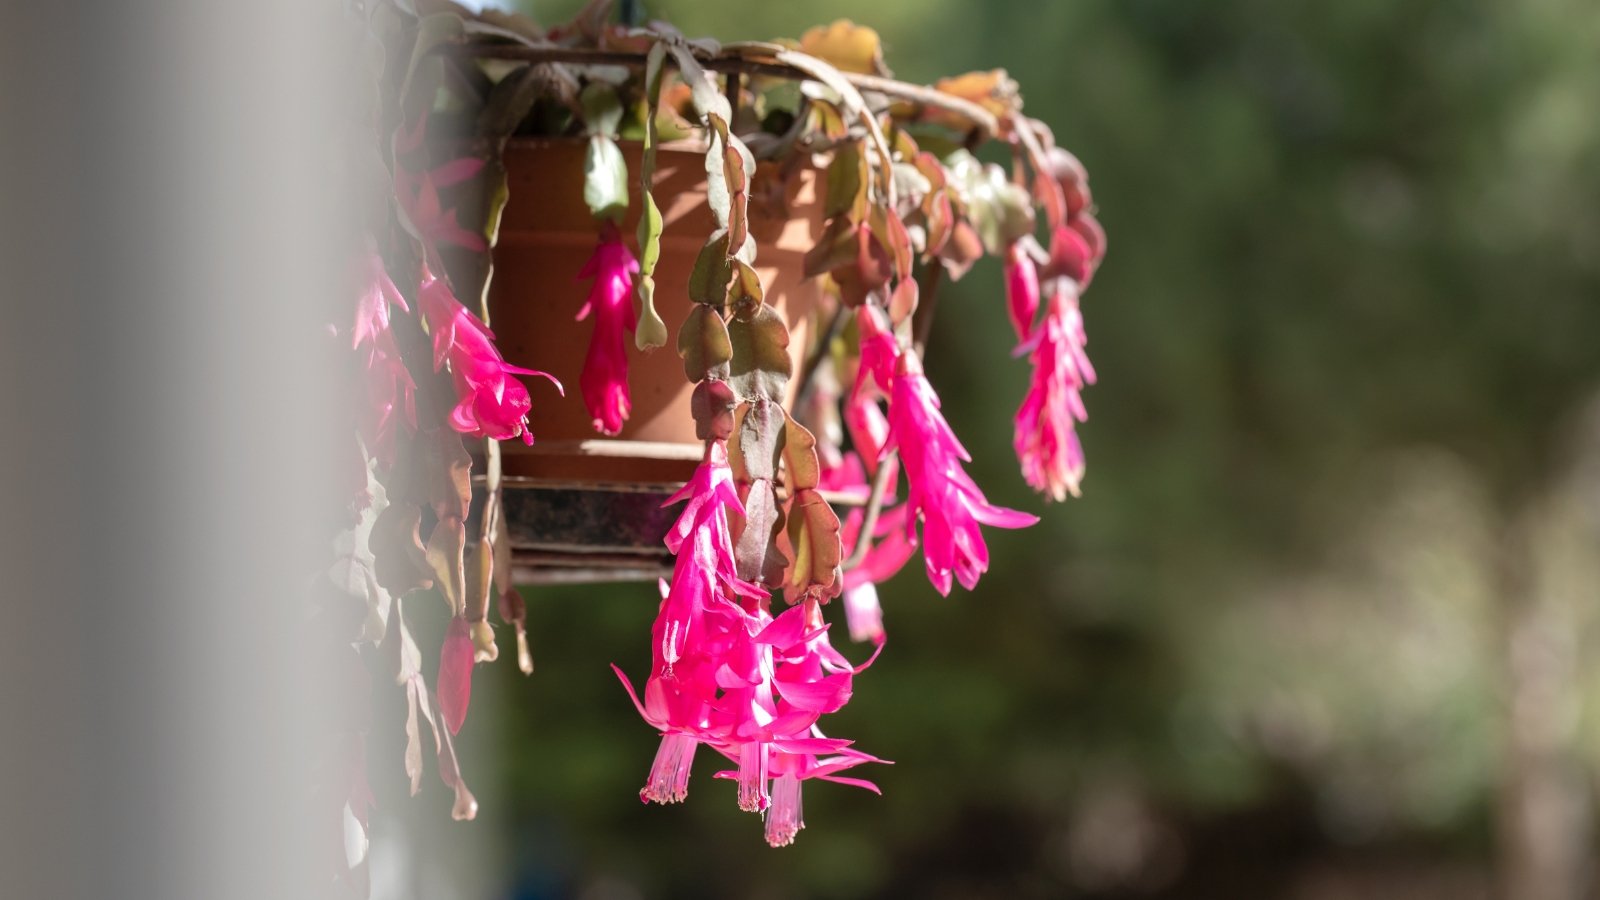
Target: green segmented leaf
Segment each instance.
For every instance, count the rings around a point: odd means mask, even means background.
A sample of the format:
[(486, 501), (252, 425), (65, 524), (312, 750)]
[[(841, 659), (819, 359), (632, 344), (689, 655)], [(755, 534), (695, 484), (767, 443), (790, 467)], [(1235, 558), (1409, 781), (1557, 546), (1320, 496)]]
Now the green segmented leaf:
[(477, 133), (492, 139), (502, 139), (513, 134), (532, 108), (540, 93), (540, 80), (532, 65), (524, 65), (495, 84), (477, 119)]
[(653, 195), (653, 182), (658, 139), (656, 118), (659, 105), (662, 69), (667, 51), (664, 44), (657, 42), (651, 46), (647, 56), (644, 78), (647, 108), (639, 177), (642, 200), (642, 208), (637, 230), (637, 239), (640, 255), (640, 271), (636, 286), (640, 307), (635, 336), (636, 348), (647, 351), (657, 349), (666, 343), (669, 332), (653, 304), (655, 284), (653, 274), (660, 258), (660, 238), (665, 224)]
[(637, 348), (643, 351), (652, 351), (665, 345), (668, 339), (667, 327), (654, 307), (653, 300), (655, 282), (651, 275), (641, 275), (636, 288), (642, 305), (635, 333), (635, 343)]
[(698, 254), (689, 279), (688, 288), (689, 298), (697, 303), (721, 307), (726, 301), (728, 284), (732, 274), (732, 263), (729, 258), (728, 247), (728, 233), (724, 230), (718, 230)]
[(725, 122), (731, 119), (731, 107), (727, 99), (719, 89), (714, 78), (700, 64), (686, 44), (680, 41), (671, 43), (670, 49), (678, 65), (680, 75), (691, 91), (691, 101), (698, 116), (704, 120), (714, 115), (719, 117)]
[(592, 81), (582, 89), (579, 99), (589, 134), (615, 138), (623, 113), (623, 107), (617, 93), (611, 86), (599, 81)]
[(864, 141), (856, 141), (838, 146), (826, 172), (826, 195), (824, 207), (824, 218), (832, 218), (856, 208), (865, 195), (867, 165)]
[(730, 246), (743, 247), (748, 235), (748, 211), (750, 179), (755, 167), (754, 158), (745, 143), (730, 131), (727, 122), (715, 115), (708, 117), (710, 141), (706, 158), (708, 202), (719, 225), (730, 230)]
[(763, 304), (764, 292), (758, 274), (749, 264), (736, 258), (733, 263), (733, 274), (728, 287), (728, 303), (735, 317), (744, 321), (748, 321), (757, 314)]
[(788, 354), (789, 334), (783, 319), (769, 306), (762, 304), (748, 320), (736, 318), (727, 326), (733, 354), (728, 381), (741, 398), (753, 400), (762, 397), (781, 403), (784, 398), (784, 388), (791, 374), (791, 362)]
[(731, 203), (731, 192), (724, 161), (726, 142), (728, 133), (726, 122), (712, 114), (709, 118), (708, 147), (705, 159), (705, 166), (707, 177), (707, 199), (708, 205), (719, 228), (728, 228)]
[(733, 353), (728, 328), (716, 311), (707, 305), (695, 305), (679, 332), (678, 353), (683, 360), (686, 378), (693, 383), (708, 380), (726, 380)]
[(454, 615), (460, 616), (464, 612), (465, 596), (465, 567), (464, 563), (465, 529), (461, 518), (452, 518), (439, 521), (432, 530), (425, 552), (427, 560), (435, 576), (435, 583)]
[(659, 260), (660, 252), (660, 238), (663, 231), (663, 219), (651, 192), (646, 191), (643, 195), (642, 209), (637, 230), (637, 239), (640, 250), (640, 272), (645, 275), (652, 274)]
[(728, 444), (730, 466), (738, 480), (748, 482), (760, 479), (773, 480), (776, 476), (779, 458), (784, 445), (786, 417), (780, 405), (760, 397), (741, 405), (735, 428), (737, 437)]
[(820, 482), (820, 466), (816, 452), (816, 439), (808, 429), (789, 416), (784, 423), (784, 444), (783, 455), (788, 469), (788, 483), (792, 491), (817, 488)]
[(586, 152), (584, 171), (584, 200), (596, 218), (618, 220), (627, 212), (628, 200), (627, 167), (620, 150), (612, 139), (597, 135), (590, 138)]
[(805, 595), (838, 596), (842, 587), (838, 574), (843, 553), (839, 535), (840, 524), (837, 516), (823, 497), (814, 489), (795, 490), (790, 506), (788, 521), (788, 534), (794, 554), (794, 563), (790, 571), (788, 588)]
[(723, 381), (706, 380), (697, 384), (691, 395), (691, 413), (696, 425), (696, 435), (698, 440), (725, 440), (733, 433), (735, 397), (730, 387)]

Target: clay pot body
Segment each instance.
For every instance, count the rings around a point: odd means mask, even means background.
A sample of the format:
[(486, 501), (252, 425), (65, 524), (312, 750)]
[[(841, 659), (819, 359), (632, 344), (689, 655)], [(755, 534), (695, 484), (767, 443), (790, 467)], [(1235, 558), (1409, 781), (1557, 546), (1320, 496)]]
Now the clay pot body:
[[(595, 248), (599, 227), (583, 201), (583, 141), (529, 138), (510, 142), (504, 153), (510, 190), (494, 255), (495, 272), (490, 291), (491, 324), (502, 352), (513, 364), (550, 372), (567, 387), (563, 398), (537, 379), (529, 381), (534, 400), (530, 421), (538, 442), (531, 448), (517, 442), (504, 442), (505, 473), (546, 483), (597, 484), (666, 484), (687, 480), (702, 451), (689, 410), (691, 389), (675, 349), (678, 330), (691, 309), (686, 287), (697, 254), (716, 227), (707, 203), (704, 153), (668, 145), (659, 148), (653, 190), (664, 220), (654, 302), (669, 331), (669, 345), (648, 353), (628, 345), (632, 414), (619, 435), (610, 438), (596, 432), (582, 397), (579, 379), (592, 331), (590, 321), (574, 322), (591, 283), (577, 275)], [(806, 350), (820, 288), (802, 275), (803, 257), (817, 242), (823, 227), (816, 169), (802, 168), (786, 181), (753, 187), (750, 222), (758, 248), (756, 264), (769, 303), (784, 315), (791, 332), (790, 353), (796, 373)], [(641, 202), (635, 181), (622, 231), (632, 248)], [(641, 145), (621, 144), (631, 175), (639, 172)]]

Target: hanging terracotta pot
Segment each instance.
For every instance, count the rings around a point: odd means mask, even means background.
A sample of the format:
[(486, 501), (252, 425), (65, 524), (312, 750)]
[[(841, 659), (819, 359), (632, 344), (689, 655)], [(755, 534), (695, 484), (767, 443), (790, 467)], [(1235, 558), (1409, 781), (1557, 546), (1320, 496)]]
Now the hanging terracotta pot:
[[(647, 353), (628, 345), (632, 414), (618, 436), (597, 434), (578, 387), (593, 325), (573, 320), (588, 295), (589, 281), (578, 274), (595, 247), (599, 227), (583, 200), (583, 140), (520, 139), (509, 142), (503, 153), (510, 191), (494, 253), (495, 272), (490, 291), (491, 322), (500, 349), (513, 364), (550, 372), (567, 387), (566, 397), (537, 394), (530, 419), (537, 442), (530, 447), (513, 440), (502, 444), (507, 510), (518, 583), (653, 579), (671, 565), (661, 540), (677, 512), (661, 505), (693, 472), (703, 453), (689, 408), (692, 388), (676, 350), (676, 331), (691, 309), (686, 287), (697, 254), (715, 226), (707, 201), (704, 149), (668, 144), (657, 149), (654, 195), (664, 220), (654, 304), (669, 330), (669, 345)], [(776, 169), (762, 171), (752, 193), (751, 232), (758, 245), (756, 267), (770, 304), (785, 316), (792, 338), (788, 350), (797, 373), (813, 332), (812, 315), (821, 296), (818, 284), (803, 275), (803, 257), (823, 232), (817, 170), (803, 166), (780, 180)], [(631, 243), (641, 209), (636, 188), (622, 230)], [(641, 145), (621, 144), (631, 173), (639, 172)]]
[[(505, 444), (505, 473), (549, 482), (656, 484), (686, 481), (704, 448), (696, 438), (689, 403), (692, 388), (675, 349), (676, 331), (692, 306), (685, 289), (697, 254), (715, 227), (707, 202), (704, 150), (664, 144), (657, 153), (654, 193), (664, 221), (654, 303), (670, 332), (669, 345), (647, 353), (628, 345), (632, 414), (617, 437), (596, 434), (578, 387), (592, 326), (573, 319), (586, 298), (589, 281), (578, 276), (595, 245), (599, 227), (583, 200), (584, 143), (580, 140), (530, 139), (510, 141), (503, 154), (510, 190), (494, 254), (495, 273), (490, 292), (491, 321), (503, 354), (515, 364), (550, 372), (567, 385), (567, 396), (537, 399), (530, 418), (538, 442), (530, 448), (512, 441)], [(785, 316), (791, 335), (789, 350), (796, 372), (807, 345), (821, 288), (803, 275), (803, 257), (822, 233), (822, 208), (816, 194), (817, 171), (802, 167), (781, 184), (771, 177), (772, 201), (751, 205), (751, 231), (758, 245), (756, 264), (769, 303)], [(631, 243), (641, 209), (636, 188), (622, 230)], [(627, 142), (621, 147), (631, 173), (639, 172), (641, 145)]]

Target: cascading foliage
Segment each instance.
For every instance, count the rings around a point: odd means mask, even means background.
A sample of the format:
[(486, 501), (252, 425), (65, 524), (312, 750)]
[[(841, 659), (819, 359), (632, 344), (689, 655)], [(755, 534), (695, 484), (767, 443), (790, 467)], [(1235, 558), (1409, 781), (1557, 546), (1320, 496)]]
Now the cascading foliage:
[[(957, 582), (971, 590), (990, 564), (982, 526), (1022, 528), (1036, 517), (990, 504), (964, 468), (970, 457), (946, 421), (921, 362), (937, 287), (987, 253), (1004, 259), (1005, 283), (990, 306), (945, 315), (1008, 316), (1034, 374), (1012, 425), (1024, 478), (1050, 500), (1078, 493), (1085, 463), (1075, 426), (1086, 418), (1080, 392), (1096, 378), (1086, 355), (1080, 300), (1105, 250), (1082, 166), (1022, 111), (1016, 85), (999, 69), (917, 87), (890, 80), (874, 31), (841, 21), (788, 42), (731, 44), (687, 39), (660, 22), (641, 28), (611, 22), (608, 2), (593, 2), (571, 23), (548, 29), (500, 12), (471, 13), (452, 4), (374, 0), (350, 11), (372, 87), (349, 165), (373, 190), (362, 249), (352, 261), (352, 310), (333, 325), (351, 364), (351, 486), (324, 610), (357, 609), (341, 639), (393, 676), (408, 702), (405, 760), (414, 793), (422, 781), (426, 722), (441, 778), (456, 791), (455, 817), (472, 818), (478, 803), (461, 778), (452, 742), (467, 718), (473, 665), (498, 657), (490, 600), (515, 636), (520, 668), (532, 673), (524, 600), (512, 585), (497, 441), (532, 440), (540, 404), (583, 402), (599, 435), (621, 433), (631, 412), (630, 355), (662, 349), (675, 331), (703, 461), (674, 499), (684, 506), (665, 541), (676, 560), (652, 629), (650, 669), (634, 702), (663, 739), (640, 796), (656, 803), (684, 800), (695, 753), (702, 744), (728, 759), (739, 808), (762, 815), (769, 843), (786, 845), (802, 827), (801, 782), (813, 778), (873, 787), (841, 772), (878, 759), (822, 732), (820, 720), (845, 705), (862, 670), (832, 646), (825, 608), (841, 594), (850, 635), (883, 650), (883, 618), (875, 589), (920, 550), (930, 583), (943, 595)], [(595, 218), (595, 246), (581, 275), (591, 284), (572, 328), (589, 346), (575, 398), (529, 360), (506, 361), (496, 346), (486, 305), (501, 214), (510, 194), (501, 150), (516, 135), (562, 136), (585, 142), (584, 169), (570, 174)], [(813, 170), (825, 229), (803, 266), (826, 290), (802, 372), (792, 371), (789, 329), (758, 277), (752, 218), (808, 214), (785, 209), (785, 183)], [(715, 222), (685, 284), (657, 284), (663, 222), (654, 189), (656, 148), (686, 138), (705, 148), (707, 201)], [(329, 808), (364, 831), (369, 801), (363, 758), (366, 736), (355, 729), (327, 787)], [(403, 604), (433, 604), (442, 597), (447, 617), (431, 687)], [(481, 442), (486, 500), (474, 511), (467, 439)], [(665, 322), (655, 300), (680, 291), (693, 303), (683, 321)], [(1012, 147), (1011, 172), (971, 153), (987, 139)], [(639, 141), (642, 163), (629, 173), (618, 141)], [(365, 858), (354, 853), (337, 874), (359, 882)], [(632, 245), (620, 226), (631, 206), (640, 211)]]

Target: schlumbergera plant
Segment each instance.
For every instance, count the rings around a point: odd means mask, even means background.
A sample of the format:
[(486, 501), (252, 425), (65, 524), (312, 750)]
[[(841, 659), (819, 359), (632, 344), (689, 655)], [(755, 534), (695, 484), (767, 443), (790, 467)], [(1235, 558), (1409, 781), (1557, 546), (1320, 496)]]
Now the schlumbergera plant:
[[(456, 817), (471, 818), (477, 805), (458, 772), (452, 742), (467, 714), (473, 665), (498, 657), (490, 600), (515, 636), (519, 665), (531, 673), (524, 601), (513, 585), (499, 441), (533, 442), (540, 404), (583, 402), (599, 435), (620, 433), (632, 412), (629, 358), (662, 349), (674, 329), (702, 461), (670, 502), (682, 507), (664, 542), (675, 558), (651, 633), (651, 665), (640, 691), (616, 671), (661, 743), (640, 796), (657, 804), (684, 800), (695, 752), (703, 745), (728, 759), (740, 809), (762, 814), (769, 843), (787, 845), (802, 826), (801, 783), (816, 778), (877, 789), (842, 772), (880, 760), (822, 731), (821, 720), (850, 700), (854, 681), (884, 647), (883, 619), (875, 588), (919, 551), (934, 589), (974, 588), (990, 562), (982, 527), (1019, 528), (1036, 517), (990, 504), (964, 468), (970, 457), (947, 423), (922, 364), (936, 289), (987, 253), (1004, 259), (1004, 283), (991, 306), (957, 314), (1008, 317), (1034, 374), (1013, 422), (1024, 479), (1051, 500), (1078, 493), (1085, 462), (1075, 428), (1086, 416), (1079, 392), (1093, 381), (1078, 302), (1105, 250), (1083, 169), (1023, 107), (1017, 87), (1002, 70), (961, 75), (924, 88), (891, 80), (874, 31), (842, 21), (787, 42), (725, 44), (687, 39), (665, 24), (613, 23), (608, 2), (593, 2), (573, 22), (545, 30), (525, 18), (434, 3), (380, 0), (353, 8), (371, 60), (370, 150), (354, 154), (383, 187), (371, 213), (350, 315), (335, 329), (353, 356), (352, 512), (332, 581), (367, 611), (354, 642), (388, 667), (408, 701), (406, 765), (414, 793), (422, 776), (425, 721), (443, 780), (457, 791)], [(502, 213), (511, 195), (503, 148), (528, 135), (583, 140), (585, 165), (570, 176), (594, 217), (586, 299), (565, 327), (589, 346), (575, 399), (531, 360), (507, 361), (495, 344), (488, 300)], [(784, 183), (812, 172), (823, 225), (803, 272), (825, 288), (798, 374), (792, 366), (786, 317), (770, 304), (755, 264), (763, 249), (751, 230), (753, 210), (787, 216)], [(704, 150), (706, 202), (715, 221), (685, 283), (657, 283), (663, 227), (656, 152), (668, 140)], [(438, 604), (448, 611), (433, 684), (402, 604)], [(834, 648), (824, 609), (840, 597), (850, 638), (876, 644), (872, 657), (856, 665)], [(349, 820), (366, 823), (366, 778), (356, 753), (341, 796)], [(973, 154), (987, 142), (1010, 148), (1010, 169)], [(473, 452), (483, 460), (480, 509), (473, 509)], [(632, 172), (618, 142), (643, 148)]]

